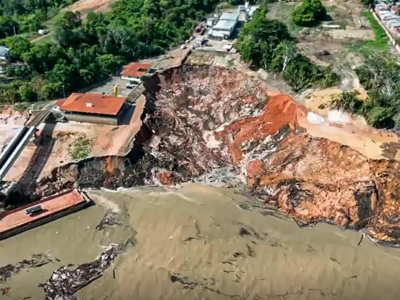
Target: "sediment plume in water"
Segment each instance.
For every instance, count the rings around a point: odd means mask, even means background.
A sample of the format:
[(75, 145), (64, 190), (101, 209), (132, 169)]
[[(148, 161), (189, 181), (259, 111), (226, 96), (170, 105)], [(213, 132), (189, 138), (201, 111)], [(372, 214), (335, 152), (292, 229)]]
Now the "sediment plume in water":
[(94, 158), (59, 168), (39, 183), (38, 194), (50, 194), (67, 187), (111, 188), (153, 185), (176, 185), (193, 181), (241, 189), (260, 199), (266, 205), (271, 205), (300, 220), (307, 225), (323, 221), (358, 230), (365, 228), (376, 239), (397, 245), (400, 235), (400, 196), (398, 187), (400, 183), (399, 162), (392, 160), (371, 160), (351, 148), (324, 138), (315, 138), (299, 126), (299, 118), (304, 118), (307, 112), (305, 108), (297, 103), (288, 95), (277, 94), (269, 95), (268, 88), (254, 78), (233, 69), (210, 66), (193, 66), (185, 65), (179, 68), (170, 69), (151, 78), (145, 83), (147, 100), (142, 129), (137, 136), (133, 150), (125, 157)]
[[(319, 224), (313, 228), (302, 229), (286, 214), (267, 207), (260, 201), (242, 196), (232, 189), (216, 188), (192, 184), (178, 190), (149, 188), (121, 191), (88, 191), (88, 195), (95, 201), (97, 205), (34, 229), (0, 243), (0, 265), (15, 264), (31, 257), (33, 253), (42, 253), (52, 261), (40, 266), (23, 269), (0, 283), (0, 287), (9, 286), (9, 292), (0, 299), (23, 299), (42, 300), (57, 293), (57, 299), (105, 299), (120, 300), (143, 299), (165, 300), (174, 299), (208, 299), (213, 300), (276, 299), (303, 300), (338, 299), (366, 300), (378, 299), (393, 300), (398, 298), (398, 285), (395, 279), (400, 275), (400, 268), (396, 267), (400, 258), (398, 249), (377, 246), (360, 232), (345, 230), (325, 224)], [(66, 286), (55, 289), (64, 273)], [(114, 256), (119, 248), (111, 245), (128, 245)], [(87, 285), (86, 283), (90, 278), (98, 278)], [(112, 258), (113, 263), (106, 262)]]

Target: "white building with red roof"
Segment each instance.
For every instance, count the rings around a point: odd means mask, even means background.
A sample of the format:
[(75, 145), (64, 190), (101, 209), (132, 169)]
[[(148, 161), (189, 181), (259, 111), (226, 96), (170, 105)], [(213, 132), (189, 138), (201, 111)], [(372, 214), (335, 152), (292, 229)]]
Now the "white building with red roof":
[(72, 121), (93, 123), (104, 124), (119, 125), (126, 105), (126, 97), (119, 97), (94, 93), (73, 93), (60, 105), (60, 110), (65, 113), (67, 120)]
[(141, 81), (141, 77), (147, 75), (149, 72), (151, 68), (151, 64), (132, 62), (128, 64), (120, 74), (121, 75), (121, 79), (128, 80), (135, 83), (140, 83)]

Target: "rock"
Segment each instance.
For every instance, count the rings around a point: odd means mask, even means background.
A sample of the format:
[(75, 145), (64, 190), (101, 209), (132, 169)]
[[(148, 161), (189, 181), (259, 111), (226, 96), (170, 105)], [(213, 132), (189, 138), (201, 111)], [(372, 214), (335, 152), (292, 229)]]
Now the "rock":
[(302, 36), (306, 36), (310, 35), (310, 29), (308, 28), (304, 28), (298, 33)]
[(171, 171), (169, 171), (163, 170), (165, 171), (160, 171), (158, 174), (160, 183), (163, 185), (172, 185), (173, 183), (173, 175)]

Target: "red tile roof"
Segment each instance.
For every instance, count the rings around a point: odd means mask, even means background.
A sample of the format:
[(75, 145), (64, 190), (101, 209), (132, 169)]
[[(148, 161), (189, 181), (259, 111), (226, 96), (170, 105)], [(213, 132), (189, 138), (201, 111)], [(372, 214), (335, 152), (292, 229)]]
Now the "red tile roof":
[(132, 76), (134, 76), (139, 77), (145, 75), (146, 73), (139, 70), (140, 69), (149, 69), (151, 66), (151, 64), (139, 63), (133, 62), (129, 64), (128, 64), (121, 73), (121, 75)]
[[(105, 95), (98, 93), (72, 93), (65, 101), (61, 106), (61, 110), (75, 112), (80, 112), (101, 114), (108, 115), (117, 115), (126, 100), (126, 97), (120, 97)], [(90, 104), (88, 107), (88, 102)]]
[(66, 99), (66, 98), (62, 99), (57, 99), (55, 103), (55, 105), (59, 106), (60, 108), (62, 106)]

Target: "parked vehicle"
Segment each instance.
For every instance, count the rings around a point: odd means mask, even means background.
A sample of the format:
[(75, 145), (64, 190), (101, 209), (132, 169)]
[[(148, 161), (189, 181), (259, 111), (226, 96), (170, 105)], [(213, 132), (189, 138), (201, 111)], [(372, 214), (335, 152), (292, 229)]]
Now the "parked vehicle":
[(134, 89), (137, 85), (131, 82), (129, 82), (126, 84), (126, 88), (129, 89)]
[(182, 49), (186, 49), (187, 47), (185, 44), (181, 45), (180, 49), (181, 48)]

